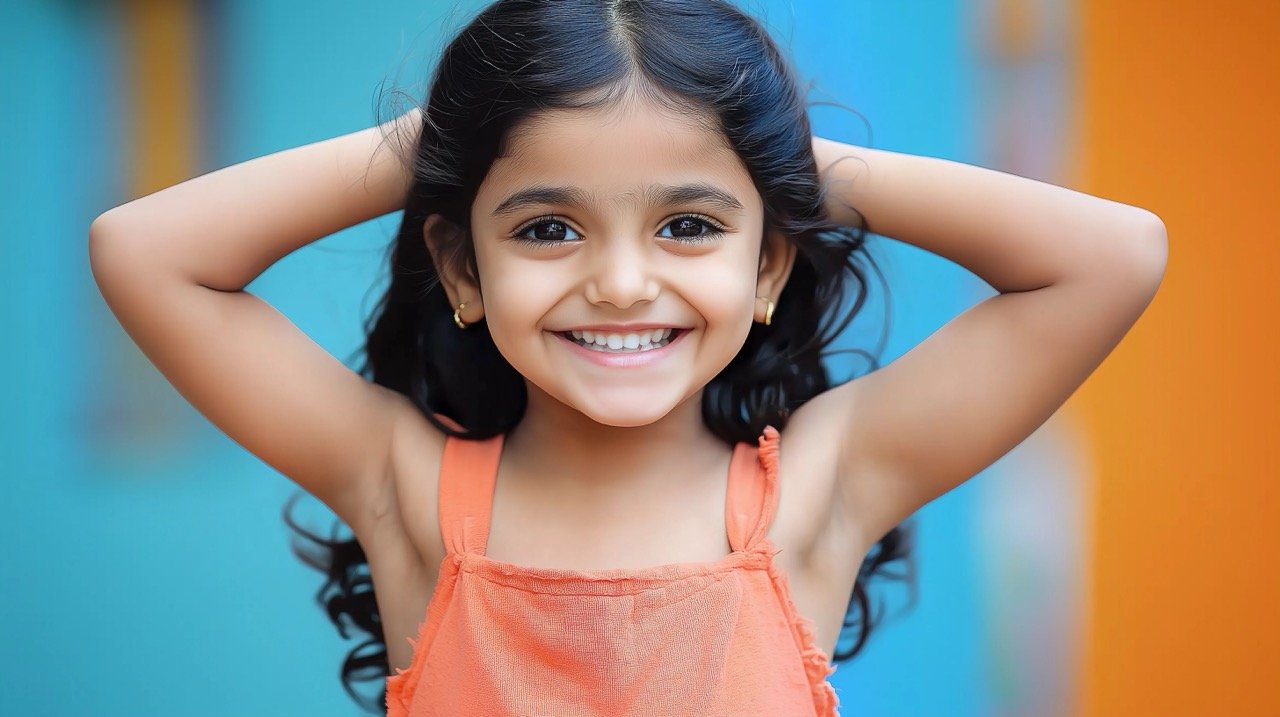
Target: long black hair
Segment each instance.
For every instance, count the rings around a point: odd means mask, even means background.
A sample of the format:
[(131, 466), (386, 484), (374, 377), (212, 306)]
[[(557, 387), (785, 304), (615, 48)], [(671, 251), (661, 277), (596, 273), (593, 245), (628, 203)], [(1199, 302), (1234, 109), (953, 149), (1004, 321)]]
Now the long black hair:
[[(868, 299), (868, 267), (880, 272), (865, 246), (865, 226), (836, 225), (826, 214), (827, 189), (819, 179), (805, 97), (792, 68), (759, 22), (724, 0), (500, 0), (483, 9), (444, 49), (427, 92), (420, 135), (410, 139), (404, 159), (414, 173), (397, 236), (389, 248), (390, 283), (368, 322), (363, 376), (404, 395), (444, 434), (479, 440), (510, 430), (520, 421), (527, 403), (523, 378), (500, 354), (486, 328), (459, 331), (422, 236), (426, 217), (437, 213), (461, 230), (439, 236), (443, 261), (478, 278), (469, 229), (470, 209), (480, 184), (514, 128), (545, 110), (607, 106), (629, 89), (702, 121), (714, 121), (745, 165), (763, 201), (766, 229), (777, 229), (798, 247), (793, 270), (778, 300), (772, 325), (753, 324), (740, 352), (705, 388), (701, 406), (706, 426), (727, 443), (754, 442), (767, 424), (783, 429), (790, 412), (833, 385), (821, 360)], [(384, 680), (390, 668), (365, 552), (355, 539), (326, 538), (306, 531), (289, 517), (292, 500), (283, 515), (296, 533), (294, 548), (299, 557), (328, 576), (317, 597), (344, 638), (352, 624), (364, 637), (342, 664), (343, 685), (356, 701), (376, 712), (382, 704), (357, 695), (352, 682)], [(849, 660), (863, 648), (874, 622), (865, 586), (875, 573), (914, 584), (911, 562), (911, 526), (904, 523), (883, 536), (862, 562), (846, 614), (845, 628), (857, 628), (853, 646), (834, 655), (833, 661)], [(889, 572), (887, 564), (906, 559), (903, 573)], [(873, 370), (879, 366), (879, 351), (866, 354)], [(453, 420), (462, 431), (436, 417), (437, 412)]]

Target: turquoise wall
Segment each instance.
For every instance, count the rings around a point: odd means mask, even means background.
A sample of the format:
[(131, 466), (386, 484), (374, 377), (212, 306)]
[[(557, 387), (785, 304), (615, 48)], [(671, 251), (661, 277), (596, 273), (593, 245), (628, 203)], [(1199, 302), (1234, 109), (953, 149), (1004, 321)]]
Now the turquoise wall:
[[(10, 715), (360, 715), (338, 684), (339, 663), (347, 648), (312, 599), (320, 578), (291, 555), (279, 511), (294, 485), (223, 436), (180, 398), (123, 334), (93, 285), (86, 252), (87, 228), (97, 214), (128, 199), (130, 106), (121, 54), (129, 39), (120, 10), (110, 3), (20, 1), (0, 4), (0, 182), (5, 231), (0, 232), (4, 402), (0, 402), (4, 590), (0, 590), (0, 713)], [(382, 80), (417, 90), (430, 55), (479, 3), (463, 2), (456, 11), (435, 2), (238, 1), (206, 6), (202, 25), (204, 149), (202, 172), (368, 125), (376, 86)], [(769, 0), (745, 5), (767, 20), (806, 76), (818, 81), (813, 99), (834, 99), (854, 107), (868, 118), (878, 147), (973, 162), (974, 60), (967, 43), (967, 6), (959, 2), (920, 4)], [(860, 655), (833, 676), (845, 715), (988, 715), (987, 640), (982, 622), (971, 481), (920, 511), (920, 599), (907, 615), (885, 622)], [(393, 220), (383, 219), (347, 230), (285, 258), (250, 286), (334, 354), (346, 359), (356, 347)], [(975, 301), (981, 283), (959, 267), (902, 244), (875, 239), (893, 288), (886, 363)], [(859, 117), (839, 109), (814, 109), (818, 133), (857, 144), (871, 141)], [(885, 296), (877, 290), (866, 320), (854, 325), (845, 344), (867, 346), (878, 337)], [(329, 514), (313, 500), (306, 511), (314, 528), (327, 528)], [(860, 366), (839, 358), (832, 367), (842, 377)], [(902, 591), (883, 591), (891, 609), (905, 602)]]

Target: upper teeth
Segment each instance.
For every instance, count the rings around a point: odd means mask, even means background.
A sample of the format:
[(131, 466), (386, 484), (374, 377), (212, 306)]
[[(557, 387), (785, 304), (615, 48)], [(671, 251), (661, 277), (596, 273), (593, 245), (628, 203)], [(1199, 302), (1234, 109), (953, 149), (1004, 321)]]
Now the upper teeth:
[(652, 347), (670, 336), (674, 331), (670, 328), (665, 328), (627, 334), (586, 331), (569, 331), (574, 338), (589, 344), (593, 344), (615, 350)]

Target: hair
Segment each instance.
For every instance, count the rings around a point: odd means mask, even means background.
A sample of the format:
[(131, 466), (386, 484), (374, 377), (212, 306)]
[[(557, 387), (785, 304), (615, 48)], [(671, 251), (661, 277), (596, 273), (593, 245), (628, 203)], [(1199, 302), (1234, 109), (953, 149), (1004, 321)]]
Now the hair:
[[(866, 248), (865, 221), (855, 227), (836, 224), (825, 214), (826, 188), (820, 181), (804, 94), (788, 62), (760, 23), (724, 0), (500, 0), (483, 9), (446, 47), (433, 73), (422, 111), (422, 128), (405, 160), (414, 172), (399, 229), (389, 251), (390, 282), (368, 322), (362, 376), (406, 396), (443, 433), (465, 439), (485, 439), (512, 429), (523, 416), (527, 397), (523, 377), (502, 357), (486, 328), (456, 329), (450, 305), (422, 237), (426, 218), (437, 213), (461, 231), (440, 232), (441, 262), (479, 277), (469, 230), (471, 204), (495, 157), (503, 153), (512, 133), (547, 110), (609, 107), (630, 91), (699, 121), (712, 121), (741, 159), (763, 201), (765, 228), (778, 230), (798, 248), (793, 270), (778, 300), (772, 325), (754, 323), (740, 351), (704, 389), (701, 408), (706, 426), (729, 444), (756, 440), (766, 425), (785, 428), (790, 412), (833, 385), (821, 359), (868, 299), (866, 265), (880, 272)], [(354, 538), (343, 540), (309, 533), (290, 518), (293, 499), (284, 508), (284, 520), (297, 533), (292, 548), (300, 559), (328, 576), (316, 598), (345, 639), (352, 624), (365, 638), (348, 655), (340, 668), (343, 686), (356, 702), (374, 712), (386, 702), (359, 695), (352, 682), (384, 680), (390, 668), (365, 552)], [(857, 628), (852, 648), (834, 654), (834, 662), (849, 660), (861, 650), (880, 614), (871, 614), (867, 585), (874, 574), (908, 583), (914, 599), (913, 526), (905, 522), (886, 533), (866, 556), (855, 582), (843, 628)], [(887, 569), (898, 560), (908, 564), (901, 574)], [(876, 369), (880, 357), (860, 351)]]

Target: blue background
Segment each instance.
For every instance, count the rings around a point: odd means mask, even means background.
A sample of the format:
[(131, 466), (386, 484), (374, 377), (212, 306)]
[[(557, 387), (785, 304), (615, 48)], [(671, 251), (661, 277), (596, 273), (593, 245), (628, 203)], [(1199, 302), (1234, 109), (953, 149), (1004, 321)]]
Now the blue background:
[[(362, 715), (340, 687), (337, 669), (350, 644), (342, 641), (312, 598), (321, 578), (291, 555), (279, 511), (295, 486), (229, 440), (184, 402), (127, 339), (97, 292), (87, 265), (87, 229), (94, 216), (128, 199), (130, 108), (121, 53), (129, 38), (118, 8), (109, 2), (11, 2), (0, 5), (0, 138), (4, 261), (0, 261), (3, 378), (0, 525), (6, 586), (0, 591), (0, 712), (7, 715)], [(201, 172), (371, 125), (376, 86), (383, 80), (420, 96), (431, 57), (480, 3), (342, 3), (331, 0), (238, 1), (205, 7)], [(805, 76), (818, 82), (812, 98), (839, 100), (867, 116), (874, 137), (856, 114), (828, 107), (813, 110), (817, 133), (844, 141), (976, 163), (977, 59), (968, 43), (970, 12), (960, 1), (912, 4), (769, 0), (742, 4), (767, 22)], [(920, 602), (904, 617), (885, 622), (860, 655), (833, 676), (844, 715), (982, 715), (991, 713), (990, 633), (983, 625), (982, 565), (972, 523), (977, 479), (920, 511)], [(284, 258), (249, 286), (335, 355), (345, 359), (355, 350), (383, 268), (381, 250), (396, 228), (394, 215), (347, 230)], [(909, 246), (876, 238), (873, 250), (883, 261), (893, 294), (887, 363), (991, 291), (962, 268)], [(885, 296), (879, 289), (844, 344), (868, 347), (879, 337)], [(305, 501), (310, 527), (327, 532), (330, 516), (318, 501)], [(836, 376), (864, 370), (860, 364), (835, 360)], [(903, 602), (900, 592), (885, 591), (890, 608)]]

